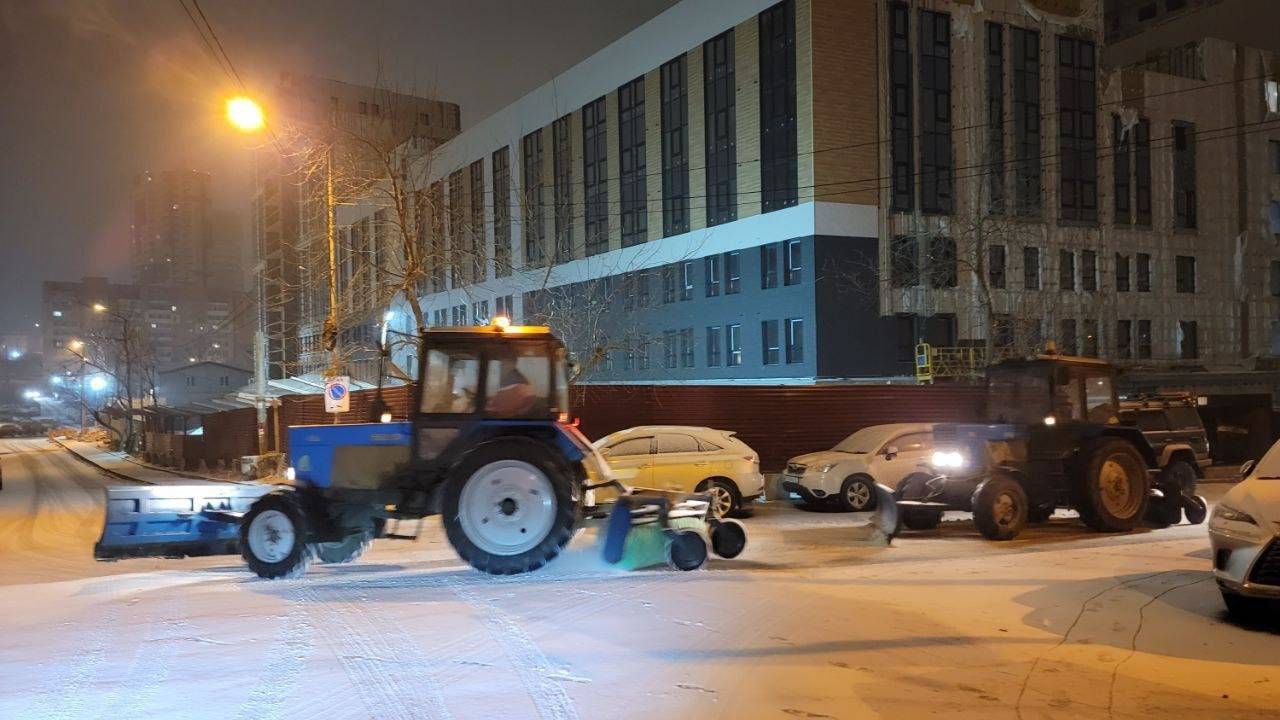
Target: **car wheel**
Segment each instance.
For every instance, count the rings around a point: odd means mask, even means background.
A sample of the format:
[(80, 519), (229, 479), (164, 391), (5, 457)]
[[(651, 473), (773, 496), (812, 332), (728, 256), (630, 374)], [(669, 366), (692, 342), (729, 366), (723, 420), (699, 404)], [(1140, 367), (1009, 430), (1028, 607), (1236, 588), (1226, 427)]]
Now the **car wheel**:
[(741, 506), (740, 495), (732, 482), (721, 478), (705, 480), (698, 485), (698, 492), (707, 494), (710, 500), (709, 515), (717, 519), (722, 519), (736, 515)]
[(1008, 476), (996, 475), (983, 482), (975, 492), (972, 503), (975, 524), (980, 533), (986, 538), (992, 540), (1009, 540), (1017, 536), (1026, 524), (1029, 510), (1029, 503), (1025, 490), (1019, 482)]
[(1267, 619), (1270, 608), (1270, 601), (1264, 599), (1248, 597), (1228, 592), (1222, 590), (1222, 597), (1230, 616), (1235, 620), (1247, 623), (1257, 623)]
[(871, 478), (864, 475), (857, 475), (844, 479), (837, 501), (842, 510), (850, 512), (873, 510), (875, 506), (876, 493)]

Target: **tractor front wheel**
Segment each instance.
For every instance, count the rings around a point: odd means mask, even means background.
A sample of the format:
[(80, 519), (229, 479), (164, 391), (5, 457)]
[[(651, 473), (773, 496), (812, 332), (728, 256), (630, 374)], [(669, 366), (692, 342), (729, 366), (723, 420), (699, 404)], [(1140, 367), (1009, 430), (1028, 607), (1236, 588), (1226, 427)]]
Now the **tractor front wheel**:
[(316, 558), (323, 564), (341, 564), (353, 562), (359, 558), (371, 545), (374, 536), (372, 530), (351, 533), (339, 541), (313, 543), (312, 550)]
[(980, 533), (989, 540), (1010, 540), (1017, 536), (1026, 525), (1029, 512), (1029, 502), (1025, 490), (1019, 482), (1008, 476), (996, 475), (983, 482), (974, 493), (972, 504), (975, 523)]
[(484, 444), (469, 453), (451, 472), (444, 485), (443, 519), (448, 539), (458, 554), (473, 567), (486, 573), (502, 575), (523, 573), (539, 568), (558, 555), (571, 537), (578, 517), (579, 501), (571, 473), (556, 462), (549, 452), (533, 442), (520, 440), (500, 440)]
[(306, 541), (309, 533), (306, 510), (294, 491), (279, 491), (264, 495), (254, 502), (242, 520), (240, 527), (240, 545), (242, 557), (254, 573), (265, 579), (295, 578), (303, 574), (313, 559), (312, 550)]

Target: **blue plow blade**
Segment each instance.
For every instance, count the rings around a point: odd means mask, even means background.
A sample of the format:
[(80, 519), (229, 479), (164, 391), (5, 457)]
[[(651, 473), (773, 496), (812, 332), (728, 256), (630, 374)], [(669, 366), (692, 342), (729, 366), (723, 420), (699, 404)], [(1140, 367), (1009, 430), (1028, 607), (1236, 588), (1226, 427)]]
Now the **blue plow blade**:
[(121, 486), (106, 488), (106, 518), (101, 537), (93, 548), (96, 560), (112, 560), (131, 557), (178, 557), (208, 555), (237, 554), (239, 521), (243, 515), (259, 497), (273, 490), (271, 485), (221, 483), (210, 483), (202, 485)]

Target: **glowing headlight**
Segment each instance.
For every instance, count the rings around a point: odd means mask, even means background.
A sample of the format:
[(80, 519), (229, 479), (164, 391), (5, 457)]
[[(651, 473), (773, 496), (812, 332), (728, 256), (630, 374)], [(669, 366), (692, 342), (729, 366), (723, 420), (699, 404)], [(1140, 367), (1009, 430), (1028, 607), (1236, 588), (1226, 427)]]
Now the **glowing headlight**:
[(1218, 520), (1244, 523), (1254, 525), (1258, 525), (1257, 521), (1250, 515), (1246, 513), (1226, 505), (1220, 504), (1215, 507), (1213, 514), (1213, 519)]
[(944, 468), (959, 468), (964, 466), (966, 461), (962, 453), (955, 451), (935, 451), (932, 455), (931, 462), (935, 467)]
[(294, 467), (290, 466), (286, 468), (284, 475), (286, 479), (291, 482), (296, 480), (296, 471)]
[(1048, 426), (1052, 426), (1056, 425), (1056, 417), (1051, 415), (1044, 417), (1043, 421), (1044, 425)]
[(835, 464), (828, 464), (819, 466), (815, 467), (815, 469), (820, 474), (829, 472), (833, 468), (835, 467)]

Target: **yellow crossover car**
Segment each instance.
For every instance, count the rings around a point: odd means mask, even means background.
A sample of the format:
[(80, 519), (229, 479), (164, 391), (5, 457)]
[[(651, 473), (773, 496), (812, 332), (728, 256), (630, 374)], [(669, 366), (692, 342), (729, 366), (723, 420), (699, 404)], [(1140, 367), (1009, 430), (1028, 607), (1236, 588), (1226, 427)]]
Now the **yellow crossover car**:
[(613, 477), (628, 487), (710, 493), (712, 500), (712, 511), (718, 518), (739, 513), (745, 504), (759, 498), (764, 493), (764, 479), (759, 469), (759, 455), (735, 436), (733, 432), (702, 427), (682, 426), (640, 426), (612, 433), (592, 443), (609, 465)]

